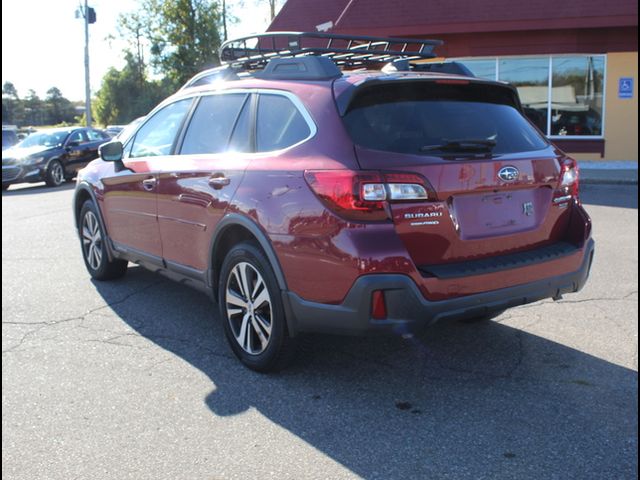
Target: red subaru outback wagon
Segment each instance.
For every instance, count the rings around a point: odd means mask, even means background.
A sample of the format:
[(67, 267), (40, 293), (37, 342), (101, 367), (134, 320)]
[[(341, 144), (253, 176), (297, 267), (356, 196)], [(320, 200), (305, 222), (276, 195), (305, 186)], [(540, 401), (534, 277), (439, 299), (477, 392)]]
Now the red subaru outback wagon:
[(524, 115), (516, 90), (508, 84), (473, 78), (462, 65), (427, 63), (439, 41), (387, 39), (315, 33), (271, 33), (224, 43), (220, 55), (224, 66), (203, 72), (152, 111), (124, 144), (117, 141), (103, 145), (100, 157), (79, 173), (73, 208), (85, 263), (90, 275), (99, 281), (121, 277), (131, 261), (210, 293), (217, 301), (226, 335), (238, 359), (255, 371), (281, 369), (291, 358), (301, 332), (356, 334), (379, 330), (403, 335), (443, 318), (486, 318), (516, 306), (580, 290), (587, 280), (594, 250), (590, 219), (579, 202), (577, 163), (552, 145)]

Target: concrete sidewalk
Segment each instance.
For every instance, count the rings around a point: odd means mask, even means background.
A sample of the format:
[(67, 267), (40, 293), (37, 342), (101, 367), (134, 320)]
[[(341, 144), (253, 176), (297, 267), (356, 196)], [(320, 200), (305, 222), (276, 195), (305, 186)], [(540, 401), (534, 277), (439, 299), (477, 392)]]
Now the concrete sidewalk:
[(579, 161), (580, 177), (581, 184), (601, 184), (624, 185), (638, 185), (638, 162), (630, 161)]

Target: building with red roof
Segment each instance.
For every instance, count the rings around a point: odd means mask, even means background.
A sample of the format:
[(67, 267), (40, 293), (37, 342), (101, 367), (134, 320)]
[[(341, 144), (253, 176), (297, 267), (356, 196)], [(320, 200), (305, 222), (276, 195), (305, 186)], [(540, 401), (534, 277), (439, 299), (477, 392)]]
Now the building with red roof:
[(441, 56), (462, 61), (477, 76), (507, 81), (516, 85), (528, 114), (544, 133), (566, 151), (583, 160), (638, 160), (638, 94), (637, 90), (638, 54), (638, 2), (630, 0), (607, 2), (591, 0), (530, 0), (524, 3), (505, 0), (406, 0), (393, 2), (380, 0), (288, 0), (270, 26), (269, 31), (324, 31), (350, 34), (418, 38), (438, 38), (445, 42), (437, 51)]

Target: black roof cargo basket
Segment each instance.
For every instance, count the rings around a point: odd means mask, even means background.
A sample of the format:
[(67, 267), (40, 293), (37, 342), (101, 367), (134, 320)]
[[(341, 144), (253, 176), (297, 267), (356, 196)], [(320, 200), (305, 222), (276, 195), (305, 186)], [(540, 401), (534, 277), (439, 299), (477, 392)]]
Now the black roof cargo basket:
[(402, 59), (410, 60), (429, 59), (436, 56), (433, 52), (434, 48), (442, 44), (440, 40), (413, 39), (347, 35), (317, 32), (268, 32), (226, 41), (221, 46), (219, 54), (221, 62), (235, 69), (246, 70), (258, 70), (264, 68), (269, 61), (275, 58), (286, 58), (306, 56), (320, 56), (329, 58), (339, 67), (345, 69), (370, 68), (379, 68), (392, 61)]

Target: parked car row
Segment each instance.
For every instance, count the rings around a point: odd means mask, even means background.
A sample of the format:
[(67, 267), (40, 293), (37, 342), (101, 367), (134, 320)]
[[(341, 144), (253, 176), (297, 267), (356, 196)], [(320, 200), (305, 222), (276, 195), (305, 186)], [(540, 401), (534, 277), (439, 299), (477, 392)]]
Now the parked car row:
[(64, 181), (74, 179), (78, 171), (98, 156), (98, 147), (112, 138), (103, 131), (91, 128), (66, 127), (39, 131), (30, 135), (21, 142), (2, 152), (2, 187), (5, 191), (11, 184), (16, 183), (45, 181), (48, 186), (60, 186)]
[(79, 170), (98, 157), (98, 147), (116, 136), (122, 138), (141, 121), (142, 117), (135, 120), (130, 124), (113, 131), (82, 127), (68, 127), (38, 130), (20, 141), (14, 129), (3, 128), (2, 181), (2, 189), (6, 190), (10, 185), (25, 182), (31, 183), (44, 181), (49, 186), (55, 187), (75, 178)]

